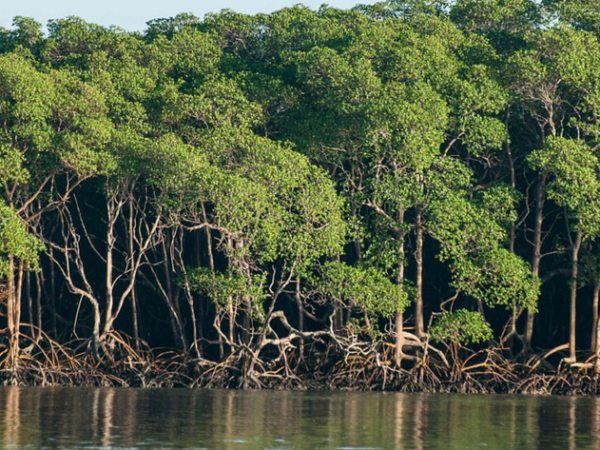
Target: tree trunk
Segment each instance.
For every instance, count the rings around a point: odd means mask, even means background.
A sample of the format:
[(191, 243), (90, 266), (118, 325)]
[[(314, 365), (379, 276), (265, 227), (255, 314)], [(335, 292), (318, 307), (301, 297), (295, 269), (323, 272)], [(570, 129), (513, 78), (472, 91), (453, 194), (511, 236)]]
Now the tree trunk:
[[(300, 277), (297, 277), (296, 281), (295, 298), (298, 310), (298, 329), (300, 332), (304, 332), (304, 312), (302, 303), (301, 290), (301, 286)], [(304, 356), (304, 339), (300, 339), (299, 350), (300, 360), (303, 360)]]
[(16, 287), (15, 264), (14, 257), (10, 255), (8, 263), (10, 271), (7, 282), (7, 312), (8, 334), (8, 366), (10, 370), (16, 367), (18, 352), (18, 325), (16, 321)]
[(100, 336), (100, 329), (101, 315), (99, 303), (96, 300), (91, 302), (93, 308), (94, 316), (94, 320), (92, 336), (92, 347), (94, 355), (98, 356), (99, 352)]
[(600, 290), (600, 276), (596, 281), (594, 288), (593, 296), (592, 317), (592, 334), (590, 347), (593, 353), (597, 353), (599, 349), (598, 348), (598, 330), (597, 326), (599, 317), (598, 306), (599, 308)]
[[(402, 360), (404, 340), (403, 327), (403, 311), (396, 311), (395, 321), (396, 339), (395, 345), (396, 345), (394, 358), (396, 366), (400, 368)], [(398, 236), (399, 244), (399, 260), (396, 278), (396, 283), (402, 287), (404, 280), (404, 272), (405, 268), (404, 259), (405, 255), (404, 244), (404, 233), (402, 233)], [(404, 211), (401, 210), (398, 215), (398, 222), (399, 226), (402, 226), (404, 222)]]
[[(535, 222), (533, 248), (532, 265), (532, 272), (535, 277), (539, 276), (540, 263), (541, 259), (542, 236), (543, 216), (543, 211), (545, 199), (545, 176), (539, 176), (536, 191)], [(525, 334), (523, 343), (526, 350), (531, 348), (534, 325), (535, 312), (532, 310), (528, 310), (527, 313)]]
[(30, 336), (35, 340), (35, 322), (33, 304), (31, 274), (27, 271), (24, 277), (24, 283), (23, 290), (26, 297), (27, 303), (27, 318), (30, 328)]
[(103, 335), (107, 335), (111, 331), (109, 328), (112, 323), (113, 305), (114, 301), (113, 284), (113, 252), (116, 239), (114, 233), (114, 228), (118, 213), (118, 208), (115, 204), (116, 202), (114, 195), (109, 197), (107, 204), (107, 218), (106, 241), (106, 258), (105, 262), (106, 266), (105, 281), (106, 308), (105, 315), (105, 324), (103, 332)]
[[(510, 143), (510, 139), (506, 139), (505, 147), (508, 159), (510, 172), (510, 184), (512, 188), (516, 190), (517, 186), (516, 178), (516, 174), (514, 160)], [(511, 224), (509, 240), (509, 249), (511, 253), (514, 253), (515, 246), (516, 232), (516, 225), (513, 221)], [(505, 116), (505, 127), (507, 131), (509, 128), (509, 124), (510, 114), (508, 110)]]
[(580, 235), (578, 235), (573, 245), (572, 254), (571, 280), (570, 301), (570, 319), (569, 342), (569, 359), (572, 363), (576, 361), (576, 307), (577, 287), (578, 265), (578, 257), (582, 239)]
[(41, 277), (39, 273), (35, 273), (36, 289), (35, 305), (36, 311), (36, 321), (38, 328), (36, 332), (36, 340), (39, 341), (42, 337), (43, 322), (42, 313), (42, 281)]
[(396, 314), (395, 319), (396, 339), (395, 343), (396, 347), (395, 350), (395, 363), (397, 367), (400, 367), (401, 365), (403, 353), (404, 340), (403, 327), (403, 312), (399, 310)]
[(138, 309), (137, 298), (137, 294), (135, 286), (134, 286), (131, 293), (132, 320), (134, 342), (135, 348), (138, 352), (140, 349), (140, 345), (139, 324)]
[(233, 302), (233, 297), (229, 296), (227, 300), (229, 320), (228, 325), (228, 337), (230, 346), (230, 350), (233, 354), (234, 346), (235, 324), (234, 320), (235, 316), (235, 312)]
[[(211, 229), (208, 225), (205, 229), (206, 230), (206, 234), (207, 254), (209, 267), (211, 271), (215, 270), (214, 254), (213, 250), (212, 233)], [(219, 359), (222, 359), (224, 355), (224, 345), (223, 338), (221, 332), (219, 332), (218, 335)], [(208, 223), (208, 218), (205, 206), (202, 202), (203, 219), (206, 225)], [(219, 313), (217, 311), (216, 316), (216, 323), (219, 329), (221, 331), (221, 321)]]
[(163, 237), (160, 244), (162, 268), (164, 277), (165, 284), (164, 293), (165, 299), (171, 313), (170, 318), (170, 322), (173, 335), (176, 341), (179, 341), (182, 351), (187, 351), (188, 347), (187, 341), (183, 327), (179, 305), (178, 301), (172, 281), (172, 275), (169, 264), (170, 256), (165, 241), (166, 237)]
[(598, 318), (595, 325), (595, 335), (596, 339), (595, 344), (595, 355), (596, 359), (594, 368), (594, 372), (596, 375), (600, 374), (600, 318)]
[(416, 217), (417, 232), (415, 257), (417, 265), (416, 282), (416, 292), (415, 319), (415, 334), (419, 339), (423, 336), (424, 332), (423, 305), (423, 235), (422, 212), (420, 209)]
[[(505, 148), (509, 164), (510, 173), (511, 187), (516, 191), (516, 174), (514, 160), (509, 138), (505, 143)], [(517, 321), (522, 312), (517, 306), (516, 300), (513, 300), (513, 305), (510, 323), (510, 330), (509, 335), (511, 339), (517, 335)], [(516, 229), (516, 223), (512, 222), (510, 227), (509, 244), (509, 251), (514, 254), (515, 251)], [(509, 125), (510, 114), (508, 110), (505, 115), (505, 126), (508, 131)], [(503, 340), (502, 343), (507, 342)]]
[[(50, 305), (52, 312), (51, 318), (52, 332), (52, 337), (57, 340), (58, 336), (58, 332), (57, 317), (56, 298), (57, 294), (56, 289), (56, 275), (55, 264), (51, 262), (50, 265), (50, 286), (49, 290), (50, 292), (49, 297)], [(54, 259), (54, 250), (51, 246), (48, 251), (49, 256), (51, 261), (55, 260)], [(40, 282), (43, 282), (43, 271), (42, 274)]]

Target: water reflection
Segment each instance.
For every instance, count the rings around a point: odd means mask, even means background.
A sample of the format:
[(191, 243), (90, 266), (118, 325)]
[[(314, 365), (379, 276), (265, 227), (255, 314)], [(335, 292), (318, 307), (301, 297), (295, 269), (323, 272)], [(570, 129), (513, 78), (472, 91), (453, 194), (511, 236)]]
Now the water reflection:
[(372, 449), (416, 450), (515, 449), (576, 450), (597, 449), (600, 437), (600, 398), (571, 398), (488, 396), (455, 396), (372, 394), (206, 391), (173, 390), (0, 388), (0, 444), (6, 449), (141, 449), (145, 448), (250, 450), (255, 449)]
[(4, 421), (5, 433), (4, 442), (6, 447), (10, 447), (13, 443), (18, 441), (20, 426), (20, 407), (19, 409), (20, 391), (17, 389), (10, 389), (6, 397), (6, 411)]

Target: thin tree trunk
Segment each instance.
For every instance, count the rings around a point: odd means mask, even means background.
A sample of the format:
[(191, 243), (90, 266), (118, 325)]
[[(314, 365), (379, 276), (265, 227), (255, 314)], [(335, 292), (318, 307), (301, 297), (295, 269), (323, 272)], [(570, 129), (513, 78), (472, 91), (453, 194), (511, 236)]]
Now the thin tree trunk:
[(209, 267), (213, 272), (215, 268), (213, 251), (212, 234), (211, 228), (208, 225), (208, 218), (205, 206), (203, 202), (201, 205), (202, 206), (203, 218), (205, 224), (207, 225), (205, 229), (206, 231), (206, 238), (208, 258)]
[(221, 316), (218, 311), (215, 314), (215, 325), (218, 329), (218, 333), (219, 355), (219, 360), (222, 360), (224, 356), (224, 343), (222, 335), (222, 323)]
[(188, 346), (187, 342), (181, 321), (181, 315), (178, 300), (175, 295), (171, 278), (171, 273), (169, 265), (170, 256), (165, 243), (165, 238), (161, 239), (162, 265), (165, 282), (165, 298), (171, 311), (170, 321), (173, 334), (176, 339), (180, 341), (183, 351), (187, 351)]
[[(132, 279), (131, 284), (130, 296), (132, 312), (132, 320), (134, 344), (135, 349), (139, 351), (140, 347), (137, 304), (137, 291), (135, 281)], [(134, 265), (135, 244), (134, 242), (135, 238), (134, 213), (134, 204), (132, 195), (131, 193), (128, 203), (129, 207), (128, 209), (129, 213), (127, 218), (128, 234), (129, 258), (131, 258), (132, 266)], [(132, 273), (132, 277), (135, 277), (135, 268)], [(144, 251), (141, 248), (140, 251)]]
[[(64, 207), (58, 210), (60, 215), (59, 222), (61, 226), (61, 231), (62, 242), (60, 246), (56, 244), (50, 243), (51, 247), (64, 257), (64, 263), (62, 264), (53, 251), (47, 254), (52, 261), (52, 267), (56, 266), (62, 275), (62, 280), (72, 294), (78, 295), (80, 299), (85, 298), (89, 301), (93, 311), (93, 329), (90, 343), (95, 357), (98, 354), (100, 339), (101, 314), (99, 301), (95, 294), (86, 272), (84, 263), (82, 259), (82, 255), (80, 244), (71, 214), (68, 208)], [(76, 332), (77, 324), (77, 315), (72, 329)], [(77, 276), (73, 276), (73, 267), (76, 272)], [(81, 283), (81, 287), (76, 284)]]
[[(48, 252), (51, 260), (50, 267), (50, 293), (49, 298), (50, 306), (52, 310), (51, 320), (52, 330), (52, 337), (57, 340), (58, 337), (58, 330), (56, 317), (57, 313), (56, 302), (56, 274), (55, 265), (52, 261), (54, 260), (54, 249), (51, 247)], [(40, 281), (43, 281), (43, 275), (42, 278)]]
[(235, 316), (235, 312), (233, 304), (233, 299), (230, 295), (228, 298), (228, 312), (229, 316), (228, 331), (228, 337), (230, 344), (230, 351), (233, 352), (234, 339), (235, 329), (235, 324), (234, 320)]
[[(301, 284), (300, 277), (297, 277), (296, 282), (295, 299), (297, 304), (298, 312), (298, 329), (300, 332), (304, 332), (304, 311), (302, 303), (301, 290)], [(300, 360), (303, 360), (304, 356), (304, 341), (300, 339), (299, 350)]]
[[(195, 303), (194, 299), (189, 282), (187, 272), (183, 259), (180, 263), (183, 274), (184, 284), (184, 289), (190, 313), (191, 320), (192, 326), (192, 347), (197, 357), (201, 359), (201, 353), (200, 349), (198, 345), (199, 340), (198, 329), (198, 323), (195, 310)], [(183, 241), (181, 245), (183, 249)]]
[(420, 209), (416, 217), (417, 232), (415, 257), (417, 265), (416, 282), (416, 291), (415, 320), (415, 334), (419, 339), (423, 336), (424, 332), (423, 305), (423, 235), (422, 212)]
[(28, 320), (30, 327), (30, 335), (34, 340), (36, 336), (35, 329), (35, 321), (33, 303), (31, 274), (28, 270), (25, 274), (23, 290), (26, 296), (27, 302), (27, 314)]
[(91, 302), (94, 314), (93, 328), (92, 337), (92, 346), (94, 355), (98, 356), (100, 340), (100, 328), (101, 316), (100, 307), (98, 302), (94, 300)]
[[(514, 160), (510, 143), (510, 139), (507, 139), (505, 145), (507, 155), (509, 164), (510, 176), (510, 184), (513, 189), (516, 189), (516, 174)], [(514, 222), (511, 224), (509, 244), (509, 249), (511, 253), (514, 253), (515, 246), (516, 232), (516, 225)], [(511, 112), (507, 111), (505, 117), (505, 127), (508, 131), (509, 125), (510, 113)]]
[(576, 361), (576, 303), (577, 291), (578, 261), (578, 257), (582, 239), (580, 235), (578, 235), (573, 245), (572, 254), (571, 280), (570, 301), (570, 319), (569, 342), (569, 359), (572, 363)]
[[(228, 337), (230, 348), (230, 352), (233, 353), (234, 347), (235, 328), (235, 324), (236, 308), (234, 308), (234, 300), (232, 296), (227, 296), (227, 309), (229, 318), (228, 327)], [(227, 245), (229, 249), (233, 249), (233, 241), (230, 236), (227, 240)], [(231, 267), (233, 263), (232, 257), (228, 262), (229, 266)]]
[[(213, 250), (212, 233), (210, 226), (206, 226), (206, 236), (207, 250), (208, 262), (210, 270), (213, 271), (215, 270), (214, 254)], [(219, 359), (222, 359), (224, 355), (224, 345), (223, 338), (221, 332), (218, 332)], [(203, 221), (208, 225), (208, 218), (205, 206), (202, 202)], [(220, 331), (222, 331), (221, 326), (221, 320), (218, 311), (216, 313), (216, 326), (218, 326)]]
[[(506, 139), (505, 148), (509, 164), (511, 187), (516, 190), (516, 175), (513, 155), (509, 139)], [(510, 323), (510, 332), (509, 334), (511, 338), (517, 335), (517, 321), (522, 312), (521, 308), (517, 308), (516, 300), (513, 300), (513, 305)], [(516, 222), (512, 222), (511, 225), (509, 239), (509, 251), (514, 254), (515, 251), (516, 227)], [(505, 126), (508, 131), (509, 124), (510, 112), (507, 110), (505, 117)]]
[[(543, 215), (543, 211), (545, 199), (545, 176), (539, 176), (536, 191), (535, 222), (533, 248), (532, 265), (532, 272), (535, 277), (539, 277), (540, 264), (541, 258), (542, 237)], [(531, 348), (534, 325), (535, 312), (532, 310), (528, 310), (527, 313), (525, 334), (523, 343), (526, 350)]]
[(132, 318), (133, 331), (134, 337), (135, 349), (139, 351), (140, 349), (139, 321), (138, 313), (137, 296), (137, 291), (134, 285), (131, 294)]
[(36, 295), (35, 299), (36, 315), (36, 321), (38, 328), (36, 334), (36, 340), (40, 340), (42, 336), (43, 322), (41, 297), (42, 299), (42, 280), (39, 272), (35, 274), (36, 286)]
[(598, 338), (598, 329), (597, 327), (599, 315), (598, 309), (599, 305), (600, 293), (600, 276), (596, 281), (594, 288), (593, 296), (592, 315), (592, 334), (590, 347), (593, 352), (597, 353), (599, 351), (597, 342)]
[[(343, 319), (343, 311), (344, 307), (341, 299), (334, 302), (334, 309), (333, 326), (335, 331), (341, 330), (344, 324)], [(341, 255), (339, 252), (336, 257), (337, 261), (340, 262), (341, 260)]]
[(128, 199), (129, 207), (129, 215), (125, 222), (127, 226), (127, 233), (129, 236), (129, 245), (125, 271), (129, 274), (129, 279), (126, 285), (124, 285), (119, 297), (115, 298), (115, 282), (112, 275), (114, 269), (112, 256), (116, 241), (114, 237), (114, 225), (116, 220), (121, 213), (125, 201), (119, 201), (114, 218), (110, 225), (111, 230), (109, 234), (113, 236), (113, 240), (107, 253), (110, 257), (111, 265), (107, 270), (111, 279), (110, 292), (107, 296), (110, 300), (107, 306), (106, 319), (102, 338), (113, 330), (115, 320), (120, 314), (127, 299), (132, 296), (135, 288), (137, 276), (143, 260), (145, 252), (152, 246), (152, 241), (157, 231), (161, 217), (160, 213), (155, 217), (151, 227), (146, 227), (147, 233), (145, 238), (141, 229), (136, 231), (136, 222), (134, 219), (134, 211), (135, 209), (133, 197), (131, 194)]
[(17, 361), (20, 355), (20, 342), (19, 344), (20, 334), (21, 317), (22, 307), (22, 296), (24, 277), (24, 263), (21, 261), (18, 266), (17, 274), (17, 278), (15, 288), (14, 317), (15, 330), (15, 334), (13, 338), (14, 345), (12, 349), (15, 361)]
[(106, 299), (105, 324), (103, 335), (109, 334), (110, 329), (107, 327), (112, 323), (113, 305), (114, 301), (113, 290), (113, 251), (116, 238), (114, 235), (114, 226), (116, 219), (117, 212), (115, 210), (115, 201), (112, 196), (108, 201), (107, 209), (108, 221), (107, 219), (106, 242), (106, 259), (105, 263), (106, 267), (105, 279)]
[[(396, 341), (395, 356), (395, 362), (396, 366), (400, 367), (402, 361), (404, 340), (403, 327), (403, 311), (397, 311), (395, 318)], [(399, 244), (399, 260), (396, 278), (396, 283), (401, 286), (404, 284), (404, 272), (405, 268), (404, 259), (405, 255), (404, 244), (404, 232), (398, 236)], [(398, 214), (398, 222), (400, 228), (403, 225), (404, 221), (404, 211), (400, 210)]]
[(8, 260), (9, 270), (9, 274), (7, 282), (7, 314), (9, 346), (8, 361), (8, 368), (14, 368), (17, 361), (15, 356), (18, 354), (18, 328), (15, 320), (16, 318), (16, 289), (15, 262), (13, 256), (9, 256)]
[(596, 359), (594, 368), (594, 372), (596, 375), (600, 374), (600, 318), (597, 318), (597, 320), (595, 326), (595, 335), (596, 339), (595, 344), (595, 355)]

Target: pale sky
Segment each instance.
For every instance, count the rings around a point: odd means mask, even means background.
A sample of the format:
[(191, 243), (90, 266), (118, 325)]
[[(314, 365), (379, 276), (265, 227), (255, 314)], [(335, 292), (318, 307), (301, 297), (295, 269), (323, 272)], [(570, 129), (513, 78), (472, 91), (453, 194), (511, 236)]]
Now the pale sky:
[(374, 0), (231, 0), (210, 1), (200, 0), (71, 0), (0, 0), (0, 27), (11, 27), (14, 16), (21, 16), (32, 17), (45, 26), (49, 19), (63, 18), (69, 16), (78, 16), (87, 21), (105, 26), (115, 25), (130, 31), (140, 31), (145, 29), (145, 23), (151, 19), (171, 17), (183, 12), (190, 12), (201, 18), (208, 12), (217, 12), (225, 8), (244, 13), (253, 14), (261, 12), (269, 13), (294, 4), (301, 3), (315, 10), (323, 3), (339, 8), (349, 8), (359, 4), (373, 4)]

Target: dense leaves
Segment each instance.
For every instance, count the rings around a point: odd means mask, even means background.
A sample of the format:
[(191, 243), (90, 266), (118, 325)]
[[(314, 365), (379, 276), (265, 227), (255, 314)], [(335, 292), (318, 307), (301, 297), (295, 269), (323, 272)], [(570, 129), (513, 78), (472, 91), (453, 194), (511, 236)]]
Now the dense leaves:
[(466, 310), (467, 309), (460, 309), (454, 312), (449, 312), (445, 311), (440, 314), (431, 328), (431, 334), (434, 339), (440, 341), (448, 341), (453, 343), (472, 344), (476, 344), (484, 342), (492, 337), (492, 329), (480, 313)]

